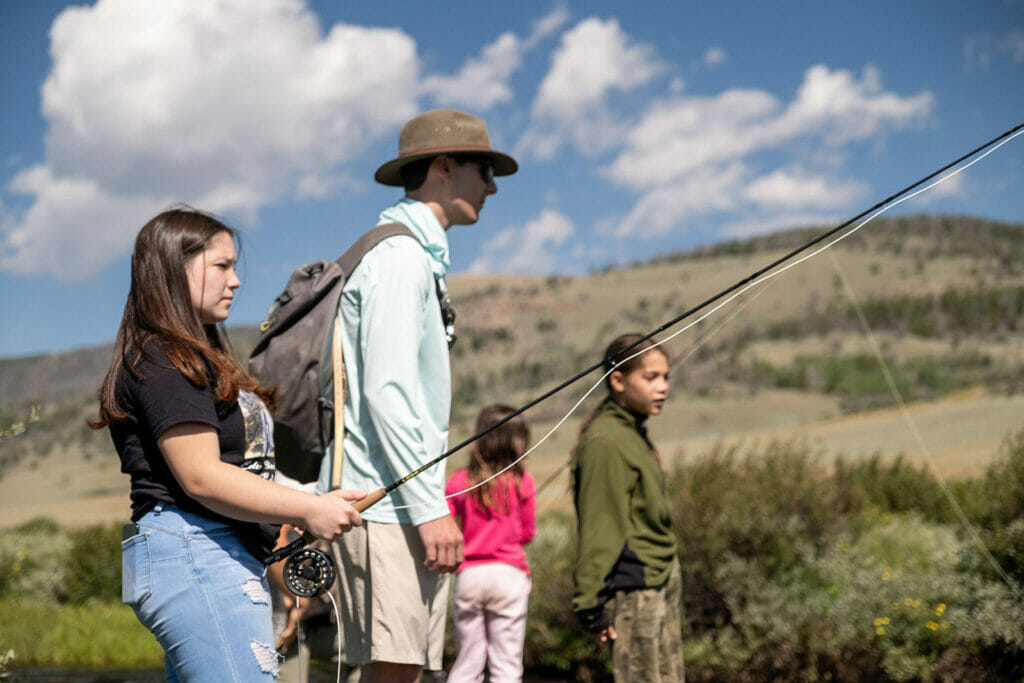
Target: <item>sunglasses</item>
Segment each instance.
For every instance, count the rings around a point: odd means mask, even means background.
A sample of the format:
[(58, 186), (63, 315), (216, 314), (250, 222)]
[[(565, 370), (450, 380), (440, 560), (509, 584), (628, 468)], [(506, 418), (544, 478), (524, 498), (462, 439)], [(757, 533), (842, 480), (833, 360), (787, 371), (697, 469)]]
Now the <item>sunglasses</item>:
[(493, 180), (495, 176), (494, 165), (488, 161), (478, 161), (480, 176), (484, 183), (489, 185)]
[(477, 164), (481, 179), (484, 183), (489, 185), (494, 179), (495, 175), (494, 164), (490, 159), (468, 156), (460, 156), (456, 156), (456, 161), (460, 164), (469, 162)]

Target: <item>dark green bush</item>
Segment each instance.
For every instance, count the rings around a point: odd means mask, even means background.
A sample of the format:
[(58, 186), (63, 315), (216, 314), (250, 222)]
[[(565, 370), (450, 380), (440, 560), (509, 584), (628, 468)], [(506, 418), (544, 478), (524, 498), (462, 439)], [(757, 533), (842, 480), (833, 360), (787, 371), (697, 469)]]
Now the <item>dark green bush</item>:
[[(682, 563), (686, 569), (687, 677), (698, 681), (821, 680), (1020, 680), (1024, 667), (1020, 644), (1024, 643), (1024, 594), (1011, 582), (1003, 581), (961, 523), (941, 485), (927, 472), (898, 460), (887, 465), (876, 458), (851, 464), (836, 463), (830, 473), (801, 442), (778, 442), (740, 454), (736, 448), (686, 462), (670, 477)], [(1024, 431), (1008, 443), (1008, 457), (992, 467), (983, 481), (957, 485), (954, 495), (986, 540), (993, 557), (1013, 576), (1022, 567), (1014, 552), (1024, 547)]]
[[(972, 526), (965, 527), (941, 484), (927, 470), (898, 459), (824, 462), (805, 441), (782, 441), (714, 451), (699, 458), (685, 460), (668, 476), (684, 574), (685, 621), (682, 625), (688, 679), (695, 681), (831, 680), (842, 681), (979, 681), (1024, 679), (1024, 477), (1024, 429), (1006, 441), (1005, 452), (980, 478), (953, 483), (951, 494)], [(0, 597), (19, 607), (88, 602), (81, 612), (119, 601), (119, 529), (97, 527), (66, 535), (50, 520), (37, 520), (0, 535)], [(527, 547), (533, 575), (524, 659), (529, 671), (552, 679), (597, 681), (609, 678), (608, 652), (598, 650), (577, 624), (571, 608), (576, 519), (571, 513), (546, 515), (535, 540)]]
[(855, 490), (864, 503), (871, 506), (881, 513), (898, 513), (914, 511), (931, 520), (945, 522), (956, 522), (956, 516), (939, 482), (930, 474), (925, 466), (915, 467), (899, 456), (887, 462), (876, 456), (849, 464), (840, 458), (835, 462), (833, 475), (838, 486)]
[(576, 545), (575, 518), (571, 514), (546, 517), (535, 538), (527, 547), (532, 576), (532, 589), (530, 599), (524, 660), (525, 667), (532, 672), (556, 678), (594, 681), (606, 678), (610, 669), (607, 652), (601, 652), (592, 643), (579, 624), (572, 610), (573, 580), (573, 565)]
[(66, 563), (66, 598), (69, 603), (81, 604), (90, 600), (111, 601), (119, 601), (121, 593), (121, 528), (117, 525), (108, 527), (96, 526), (71, 534), (71, 545)]

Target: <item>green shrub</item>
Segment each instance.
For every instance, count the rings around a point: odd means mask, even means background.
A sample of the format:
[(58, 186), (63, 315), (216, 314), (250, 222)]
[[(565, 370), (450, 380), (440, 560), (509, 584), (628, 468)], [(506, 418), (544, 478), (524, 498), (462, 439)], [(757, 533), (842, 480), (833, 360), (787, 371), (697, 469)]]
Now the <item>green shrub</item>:
[[(887, 465), (876, 458), (851, 464), (837, 463), (830, 474), (801, 442), (776, 442), (764, 447), (718, 451), (680, 467), (670, 478), (681, 559), (686, 569), (687, 673), (692, 680), (739, 681), (770, 680), (1020, 680), (1024, 668), (1020, 644), (1024, 637), (1024, 595), (996, 577), (971, 536), (964, 531), (940, 485), (926, 471), (897, 460)], [(1020, 569), (1012, 550), (1024, 547), (1024, 518), (1017, 518), (1017, 496), (1024, 500), (1024, 432), (1008, 444), (1008, 458), (996, 464), (981, 483), (957, 485), (956, 496), (968, 510), (982, 510), (982, 532), (1001, 565), (1009, 571)]]
[(0, 535), (0, 599), (15, 599), (53, 603), (65, 599), (65, 565), (71, 542), (51, 520), (35, 519), (14, 530)]
[[(968, 550), (951, 527), (927, 522), (914, 515), (884, 515), (857, 537), (845, 536), (819, 554), (808, 550), (802, 564), (781, 572), (767, 572), (759, 562), (734, 556), (724, 559), (715, 572), (731, 609), (732, 622), (722, 627), (713, 641), (716, 657), (687, 664), (702, 669), (709, 679), (733, 680), (742, 671), (747, 680), (935, 680), (941, 671), (957, 671), (956, 680), (987, 680), (996, 670), (1013, 671), (1019, 680), (1024, 604), (1004, 585), (989, 583), (977, 575), (960, 571), (959, 560)], [(986, 652), (986, 662), (971, 658), (980, 649)]]
[(1005, 440), (1001, 457), (988, 467), (983, 478), (962, 484), (962, 505), (968, 518), (982, 531), (981, 536), (992, 557), (1000, 566), (1002, 572), (995, 571), (988, 559), (975, 552), (975, 571), (983, 574), (991, 580), (998, 581), (1003, 571), (1024, 591), (1024, 430), (1020, 430)]
[(67, 600), (73, 604), (82, 604), (89, 600), (112, 601), (119, 601), (121, 593), (121, 545), (122, 535), (120, 526), (113, 525), (108, 527), (96, 526), (71, 534), (71, 545), (66, 564)]
[(981, 512), (983, 516), (982, 522), (987, 525), (1005, 525), (1024, 516), (1024, 430), (1020, 430), (1008, 438), (1004, 443), (1002, 456), (987, 468), (979, 497), (984, 506)]
[(930, 473), (926, 466), (915, 467), (898, 456), (888, 462), (877, 456), (851, 463), (839, 459), (835, 462), (833, 475), (839, 487), (856, 490), (858, 496), (867, 505), (882, 513), (897, 513), (913, 511), (932, 521), (955, 522), (957, 518), (940, 484)]
[(610, 665), (606, 652), (599, 652), (578, 622), (572, 609), (573, 583), (573, 568), (576, 540), (574, 515), (570, 514), (546, 516), (533, 541), (526, 547), (531, 568), (532, 584), (528, 613), (524, 663), (528, 670), (560, 678), (572, 676), (582, 680), (593, 680), (607, 674)]

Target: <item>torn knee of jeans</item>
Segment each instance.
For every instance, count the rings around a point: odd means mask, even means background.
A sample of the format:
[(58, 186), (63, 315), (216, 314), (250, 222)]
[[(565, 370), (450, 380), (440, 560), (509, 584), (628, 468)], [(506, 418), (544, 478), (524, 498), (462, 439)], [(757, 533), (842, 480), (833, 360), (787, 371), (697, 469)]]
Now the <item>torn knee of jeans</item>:
[(279, 674), (279, 656), (277, 652), (268, 645), (254, 640), (249, 643), (262, 673), (270, 673), (276, 678)]
[(242, 589), (248, 596), (254, 604), (269, 604), (270, 598), (261, 581), (254, 578), (249, 578), (242, 585)]

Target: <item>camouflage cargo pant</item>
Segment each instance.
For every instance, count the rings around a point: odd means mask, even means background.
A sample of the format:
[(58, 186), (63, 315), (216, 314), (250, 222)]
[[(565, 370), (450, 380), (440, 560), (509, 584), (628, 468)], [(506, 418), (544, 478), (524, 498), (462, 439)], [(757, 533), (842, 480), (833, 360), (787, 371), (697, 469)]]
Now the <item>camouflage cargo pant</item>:
[(682, 683), (685, 679), (680, 626), (682, 589), (681, 570), (677, 559), (665, 585), (658, 588), (616, 593), (606, 607), (617, 635), (613, 645), (613, 664), (615, 681), (621, 683)]

